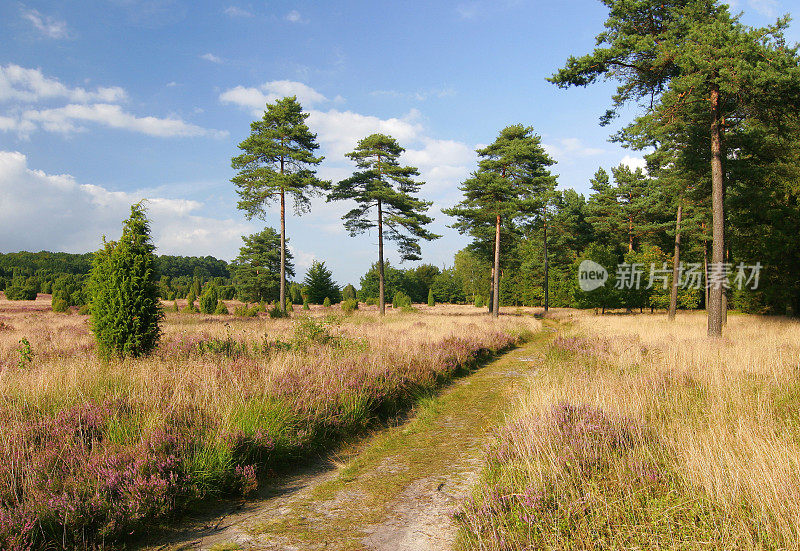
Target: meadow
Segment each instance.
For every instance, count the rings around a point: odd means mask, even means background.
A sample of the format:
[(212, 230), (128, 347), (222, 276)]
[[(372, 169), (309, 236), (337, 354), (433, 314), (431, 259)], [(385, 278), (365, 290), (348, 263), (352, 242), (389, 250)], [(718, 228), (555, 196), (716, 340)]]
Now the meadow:
[(508, 425), (498, 432), (474, 495), (455, 513), (461, 525), (462, 548), (495, 550), (524, 549), (800, 549), (800, 324), (795, 320), (730, 314), (722, 340), (705, 338), (706, 319), (703, 312), (681, 313), (673, 324), (662, 314), (596, 316), (584, 311), (561, 310), (544, 320), (554, 332), (543, 353), (541, 365)]
[(531, 317), (506, 316), (494, 322), (473, 306), (420, 306), (412, 311), (391, 311), (383, 320), (369, 307), (347, 316), (337, 307), (313, 307), (310, 312), (295, 311), (290, 319), (272, 319), (264, 314), (250, 318), (167, 312), (160, 344), (150, 356), (138, 359), (99, 360), (86, 315), (52, 313), (49, 297), (40, 295), (36, 301), (0, 301), (0, 548), (9, 550), (47, 547), (88, 548), (112, 545), (211, 496), (252, 494), (261, 481), (389, 418), (491, 355), (525, 339), (538, 324)]

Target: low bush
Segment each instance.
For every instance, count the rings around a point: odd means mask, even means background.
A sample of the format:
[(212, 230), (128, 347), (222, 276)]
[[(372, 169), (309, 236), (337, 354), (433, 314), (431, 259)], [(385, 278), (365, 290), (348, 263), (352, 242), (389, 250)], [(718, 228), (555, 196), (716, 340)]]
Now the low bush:
[(342, 302), (342, 308), (343, 312), (348, 313), (352, 313), (358, 309), (358, 301), (353, 298), (351, 299), (347, 299)]

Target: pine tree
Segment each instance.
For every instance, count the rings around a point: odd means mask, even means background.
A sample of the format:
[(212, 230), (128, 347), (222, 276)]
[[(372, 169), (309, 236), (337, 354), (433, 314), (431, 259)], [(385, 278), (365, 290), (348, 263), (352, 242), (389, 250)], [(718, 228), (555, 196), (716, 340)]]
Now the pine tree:
[(318, 179), (313, 168), (322, 162), (323, 158), (312, 155), (319, 146), (314, 135), (304, 123), (309, 114), (304, 112), (296, 97), (286, 97), (266, 106), (262, 119), (251, 123), (251, 135), (238, 145), (244, 153), (232, 159), (232, 167), (240, 172), (231, 180), (237, 186), (240, 197), (238, 207), (246, 212), (248, 219), (254, 216), (265, 218), (267, 204), (280, 200), (280, 263), (279, 298), (281, 310), (285, 311), (286, 297), (287, 256), (285, 226), (285, 213), (286, 193), (293, 198), (296, 215), (310, 210), (310, 197), (327, 189), (329, 184)]
[(240, 249), (239, 256), (230, 264), (234, 275), (234, 284), (240, 299), (245, 302), (256, 302), (279, 299), (281, 265), (282, 263), (285, 275), (294, 276), (293, 256), (288, 249), (282, 259), (280, 253), (280, 235), (272, 228), (268, 227), (260, 232), (249, 236), (243, 236), (244, 245)]
[(435, 300), (433, 290), (431, 287), (429, 290), (427, 302), (428, 306), (432, 307), (435, 306)]
[(543, 208), (547, 198), (555, 186), (555, 177), (550, 174), (548, 167), (556, 163), (543, 149), (540, 137), (533, 132), (533, 128), (517, 124), (503, 129), (495, 142), (477, 152), (480, 158), (478, 170), (460, 186), (465, 198), (453, 208), (442, 210), (446, 214), (457, 218), (457, 222), (451, 226), (463, 233), (468, 232), (477, 238), (485, 237), (487, 227), (494, 227), (494, 269), (492, 275), (492, 317), (499, 316), (500, 290), (501, 234), (504, 228), (508, 234), (518, 220), (533, 216)]
[(151, 243), (149, 225), (144, 208), (140, 203), (131, 206), (131, 215), (124, 223), (122, 236), (118, 242), (105, 242), (103, 248), (95, 254), (89, 283), (92, 327), (100, 354), (106, 356), (139, 356), (147, 354), (156, 346), (161, 333), (159, 324), (164, 315), (159, 305), (157, 278), (154, 268), (154, 247)]
[[(592, 53), (579, 58), (573, 57), (549, 80), (562, 87), (587, 86), (602, 77), (615, 79), (621, 82), (613, 99), (614, 106), (600, 119), (605, 125), (614, 117), (618, 108), (631, 101), (643, 100), (651, 107), (618, 137), (634, 146), (647, 147), (667, 135), (683, 134), (683, 145), (698, 159), (705, 158), (710, 178), (713, 238), (711, 262), (716, 276), (721, 276), (725, 252), (725, 219), (724, 210), (725, 176), (722, 163), (730, 156), (727, 138), (752, 120), (762, 118), (777, 121), (800, 100), (800, 67), (796, 48), (787, 48), (783, 33), (789, 21), (785, 17), (770, 27), (755, 29), (747, 27), (729, 13), (728, 7), (712, 0), (604, 0), (610, 11), (604, 30), (597, 38), (598, 47)], [(711, 285), (708, 308), (708, 336), (721, 337), (724, 313), (722, 284)]]
[(304, 283), (309, 303), (321, 304), (325, 299), (332, 300), (338, 303), (341, 299), (341, 291), (334, 281), (332, 276), (332, 272), (326, 267), (324, 262), (314, 261), (305, 276)]
[(404, 150), (392, 137), (381, 134), (373, 134), (359, 141), (355, 150), (345, 155), (356, 163), (358, 170), (350, 178), (340, 181), (329, 195), (328, 200), (355, 200), (358, 206), (343, 216), (345, 228), (354, 236), (376, 227), (378, 232), (379, 300), (379, 313), (385, 316), (384, 247), (384, 238), (398, 242), (401, 260), (419, 260), (421, 256), (419, 240), (432, 240), (441, 237), (423, 228), (433, 220), (425, 214), (432, 203), (415, 197), (423, 183), (413, 180), (419, 174), (416, 168), (399, 164), (399, 158)]

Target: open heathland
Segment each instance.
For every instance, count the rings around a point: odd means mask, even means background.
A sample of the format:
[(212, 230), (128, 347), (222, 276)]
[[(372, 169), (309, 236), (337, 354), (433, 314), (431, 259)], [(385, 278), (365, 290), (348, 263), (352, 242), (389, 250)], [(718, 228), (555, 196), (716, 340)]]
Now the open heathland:
[(518, 406), (515, 417), (498, 435), (474, 494), (456, 513), (462, 525), (462, 547), (472, 549), (790, 549), (800, 547), (800, 386), (797, 375), (800, 364), (800, 324), (796, 320), (730, 315), (724, 339), (711, 341), (703, 336), (705, 320), (702, 314), (681, 314), (673, 324), (662, 315), (598, 315), (565, 309), (546, 322), (558, 329), (550, 344), (544, 362)]
[(0, 548), (9, 549), (58, 545), (71, 548), (114, 542), (207, 496), (252, 493), (263, 478), (368, 427), (414, 403), (415, 399), (476, 365), (480, 359), (523, 340), (536, 325), (531, 317), (507, 316), (490, 323), (472, 306), (421, 307), (415, 312), (391, 311), (383, 320), (371, 307), (345, 317), (339, 308), (315, 307), (309, 314), (271, 320), (266, 314), (248, 318), (168, 312), (160, 344), (152, 355), (137, 359), (98, 359), (86, 315), (52, 313), (47, 296), (34, 301), (0, 302)]

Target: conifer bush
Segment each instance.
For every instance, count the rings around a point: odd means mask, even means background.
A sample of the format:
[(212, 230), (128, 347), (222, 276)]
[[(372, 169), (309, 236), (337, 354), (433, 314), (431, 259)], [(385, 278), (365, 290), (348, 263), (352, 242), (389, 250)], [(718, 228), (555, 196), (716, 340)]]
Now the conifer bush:
[(331, 301), (329, 297), (325, 297), (323, 304), (324, 307), (330, 307), (331, 305)]
[(217, 287), (214, 283), (209, 283), (204, 290), (199, 300), (200, 306), (200, 311), (204, 314), (213, 314), (217, 308), (219, 297)]
[(358, 309), (358, 301), (353, 298), (343, 300), (342, 304), (342, 308), (343, 312), (347, 313), (351, 313)]
[(429, 289), (429, 290), (427, 302), (428, 306), (432, 307), (435, 306), (435, 300), (433, 292), (433, 288)]
[(92, 326), (99, 354), (106, 356), (140, 356), (149, 353), (156, 345), (161, 334), (159, 323), (164, 316), (159, 306), (157, 281), (154, 266), (154, 247), (150, 239), (149, 223), (146, 217), (144, 208), (140, 203), (131, 206), (131, 216), (124, 222), (122, 236), (118, 242), (105, 242), (103, 248), (95, 253), (89, 284)]
[(392, 304), (393, 308), (399, 308), (410, 307), (412, 306), (412, 302), (410, 297), (402, 291), (398, 291), (394, 296)]
[(224, 302), (220, 301), (218, 301), (217, 305), (214, 311), (215, 316), (216, 315), (229, 315), (229, 311), (227, 307)]

